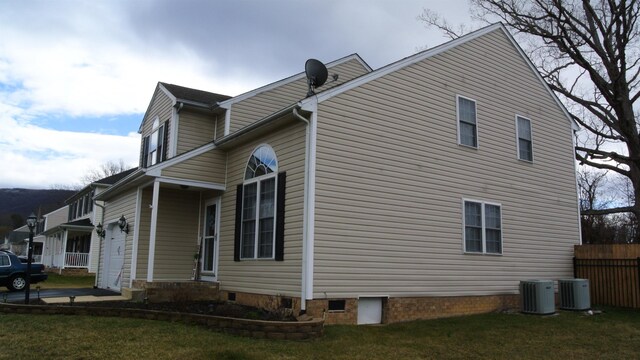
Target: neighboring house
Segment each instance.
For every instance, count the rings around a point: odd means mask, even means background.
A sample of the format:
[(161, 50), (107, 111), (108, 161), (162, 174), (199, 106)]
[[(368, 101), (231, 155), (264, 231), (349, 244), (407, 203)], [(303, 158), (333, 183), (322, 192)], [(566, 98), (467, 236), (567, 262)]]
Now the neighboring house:
[(92, 198), (103, 191), (114, 183), (132, 173), (136, 169), (132, 169), (101, 179), (91, 183), (65, 201), (68, 205), (45, 215), (45, 229), (43, 233), (45, 246), (44, 257), (44, 265), (59, 269), (85, 269), (90, 273), (96, 273), (98, 264), (100, 236), (94, 231), (95, 226), (103, 222), (101, 203), (96, 207)]
[[(206, 282), (217, 284), (223, 297), (252, 305), (281, 303), (314, 316), (325, 316), (328, 322), (357, 323), (391, 322), (456, 314), (484, 312), (517, 305), (519, 280), (571, 278), (573, 246), (580, 243), (573, 143), (575, 124), (503, 25), (495, 24), (373, 71), (357, 54), (327, 64), (329, 73), (337, 73), (339, 79), (316, 89), (316, 94), (308, 97), (305, 74), (300, 74), (232, 98), (159, 82), (141, 125), (141, 167), (95, 197), (104, 203), (106, 236), (101, 249), (98, 286), (119, 291), (125, 288), (177, 287)], [(129, 224), (125, 232), (118, 229), (117, 221), (123, 216)]]
[(17, 228), (12, 231), (6, 236), (4, 249), (5, 248), (10, 251), (19, 256), (27, 256), (27, 252), (28, 250), (27, 246), (29, 235), (29, 230), (27, 225), (24, 225), (18, 228)]
[(42, 263), (49, 268), (55, 268), (60, 269), (64, 268), (64, 259), (65, 257), (63, 237), (65, 232), (58, 227), (68, 221), (68, 205), (67, 205), (44, 215), (45, 222), (44, 230), (41, 236), (44, 236), (43, 246)]
[[(6, 236), (5, 241), (2, 247), (3, 250), (8, 250), (21, 257), (28, 257), (28, 252), (29, 230), (28, 225), (24, 225), (12, 231)], [(43, 250), (42, 236), (40, 235), (44, 229), (44, 219), (39, 219), (35, 228), (34, 227), (33, 250), (32, 258), (33, 257), (33, 262), (40, 263)]]

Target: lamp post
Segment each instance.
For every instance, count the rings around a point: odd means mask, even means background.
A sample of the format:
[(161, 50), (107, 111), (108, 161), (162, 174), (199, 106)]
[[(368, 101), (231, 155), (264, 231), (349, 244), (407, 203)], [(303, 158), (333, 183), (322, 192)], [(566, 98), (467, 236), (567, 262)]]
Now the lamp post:
[(27, 219), (27, 225), (29, 229), (29, 234), (27, 266), (26, 282), (25, 295), (25, 304), (29, 304), (30, 296), (30, 283), (32, 263), (33, 249), (33, 244), (34, 230), (37, 221), (37, 217), (32, 213)]

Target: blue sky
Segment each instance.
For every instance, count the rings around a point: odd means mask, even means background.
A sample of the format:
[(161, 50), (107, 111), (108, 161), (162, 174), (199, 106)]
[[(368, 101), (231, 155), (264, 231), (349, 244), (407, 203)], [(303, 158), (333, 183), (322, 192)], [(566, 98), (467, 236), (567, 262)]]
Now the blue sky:
[(45, 188), (60, 186), (78, 186), (83, 175), (109, 161), (123, 161), (132, 166), (137, 166), (140, 139), (137, 130), (157, 82), (161, 81), (233, 96), (302, 71), (306, 59), (314, 57), (326, 63), (357, 51), (374, 69), (412, 54), (422, 48), (435, 46), (448, 40), (436, 29), (427, 29), (416, 19), (425, 7), (437, 11), (454, 23), (469, 23), (467, 0), (438, 1), (434, 0), (340, 0), (312, 1), (287, 0), (269, 1), (248, 0), (228, 1), (187, 0), (177, 3), (171, 0), (53, 1), (27, 1), (0, 1), (0, 187)]

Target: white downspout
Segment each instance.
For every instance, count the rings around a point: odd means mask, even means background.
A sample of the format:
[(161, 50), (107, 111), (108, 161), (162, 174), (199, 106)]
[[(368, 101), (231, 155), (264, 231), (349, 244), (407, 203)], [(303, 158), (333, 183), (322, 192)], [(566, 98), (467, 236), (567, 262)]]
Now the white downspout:
[(293, 109), (294, 116), (306, 124), (305, 133), (305, 155), (304, 174), (303, 219), (303, 229), (302, 264), (301, 295), (301, 312), (306, 312), (306, 289), (307, 247), (308, 247), (307, 240), (308, 216), (308, 195), (309, 173), (309, 141), (310, 121), (299, 114), (296, 108)]
[(304, 196), (303, 227), (303, 240), (301, 296), (301, 312), (306, 313), (306, 300), (313, 299), (313, 269), (314, 231), (315, 189), (315, 147), (317, 111), (314, 109), (310, 119), (305, 118), (299, 114), (296, 108), (293, 108), (293, 115), (306, 124), (305, 141), (305, 157)]

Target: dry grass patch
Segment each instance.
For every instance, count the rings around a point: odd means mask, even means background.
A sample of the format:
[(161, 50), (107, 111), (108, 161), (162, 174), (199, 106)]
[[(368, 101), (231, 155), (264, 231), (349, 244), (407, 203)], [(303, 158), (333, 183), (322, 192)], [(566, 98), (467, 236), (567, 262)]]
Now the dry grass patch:
[(0, 315), (0, 331), (3, 335), (3, 350), (0, 354), (0, 359), (29, 358), (68, 359), (315, 359), (417, 359), (421, 358), (454, 359), (583, 359), (587, 358), (610, 359), (636, 358), (640, 352), (640, 311), (610, 310), (599, 316), (585, 316), (580, 313), (563, 312), (556, 316), (543, 317), (517, 314), (491, 314), (381, 326), (327, 326), (325, 338), (303, 342), (257, 340), (216, 333), (199, 327), (159, 321), (74, 316)]
[(72, 288), (92, 288), (95, 283), (95, 276), (83, 275), (62, 275), (55, 273), (48, 273), (48, 278), (46, 281), (34, 284), (30, 287), (34, 290), (36, 286), (40, 286), (41, 289), (49, 289)]

